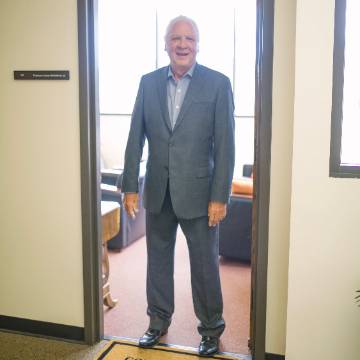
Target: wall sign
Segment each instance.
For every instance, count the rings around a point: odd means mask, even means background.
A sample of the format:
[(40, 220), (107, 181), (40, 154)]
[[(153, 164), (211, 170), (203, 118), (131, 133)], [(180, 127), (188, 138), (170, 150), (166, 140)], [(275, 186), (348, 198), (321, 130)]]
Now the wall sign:
[(70, 75), (68, 70), (57, 70), (53, 71), (51, 70), (47, 71), (44, 70), (40, 71), (14, 71), (14, 79), (17, 80), (68, 80), (70, 79)]

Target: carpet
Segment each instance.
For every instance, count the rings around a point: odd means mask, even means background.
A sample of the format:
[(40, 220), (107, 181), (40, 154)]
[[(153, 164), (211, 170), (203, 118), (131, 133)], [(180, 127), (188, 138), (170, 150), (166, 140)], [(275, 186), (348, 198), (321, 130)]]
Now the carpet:
[(113, 340), (103, 349), (96, 359), (97, 360), (187, 360), (206, 359), (229, 360), (233, 360), (246, 359), (246, 358), (224, 353), (220, 353), (210, 357), (199, 357), (196, 351), (177, 346), (164, 344), (160, 344), (152, 348), (146, 349), (138, 347), (136, 342), (121, 340)]

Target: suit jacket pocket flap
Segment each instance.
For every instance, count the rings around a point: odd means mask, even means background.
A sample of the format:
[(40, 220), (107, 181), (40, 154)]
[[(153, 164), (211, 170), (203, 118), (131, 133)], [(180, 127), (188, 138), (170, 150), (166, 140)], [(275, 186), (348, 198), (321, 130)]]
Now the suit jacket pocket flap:
[(197, 172), (197, 176), (198, 178), (207, 177), (210, 175), (209, 168), (210, 167), (201, 167), (199, 168), (198, 168)]

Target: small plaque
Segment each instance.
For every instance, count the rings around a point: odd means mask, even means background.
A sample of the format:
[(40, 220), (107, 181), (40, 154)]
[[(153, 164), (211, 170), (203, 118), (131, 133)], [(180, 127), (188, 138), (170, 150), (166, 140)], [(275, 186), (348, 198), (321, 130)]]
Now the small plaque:
[(70, 78), (69, 71), (65, 70), (47, 71), (43, 70), (41, 71), (14, 71), (14, 79), (17, 80), (69, 80)]

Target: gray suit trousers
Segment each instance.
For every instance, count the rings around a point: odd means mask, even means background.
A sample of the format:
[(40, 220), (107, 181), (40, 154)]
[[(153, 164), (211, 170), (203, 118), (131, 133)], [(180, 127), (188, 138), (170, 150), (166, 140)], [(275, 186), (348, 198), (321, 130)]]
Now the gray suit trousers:
[(218, 249), (218, 227), (208, 227), (208, 217), (204, 216), (192, 219), (182, 219), (177, 217), (173, 209), (169, 190), (167, 189), (161, 212), (156, 214), (147, 211), (146, 220), (148, 262), (147, 267), (147, 295), (148, 307), (147, 312), (150, 318), (150, 327), (154, 329), (163, 330), (169, 327), (174, 309), (174, 251), (177, 228), (179, 223), (186, 237), (190, 258), (192, 295), (195, 313), (200, 322), (198, 330), (202, 336), (220, 336), (224, 330), (225, 324), (222, 316), (223, 306), (219, 272)]

